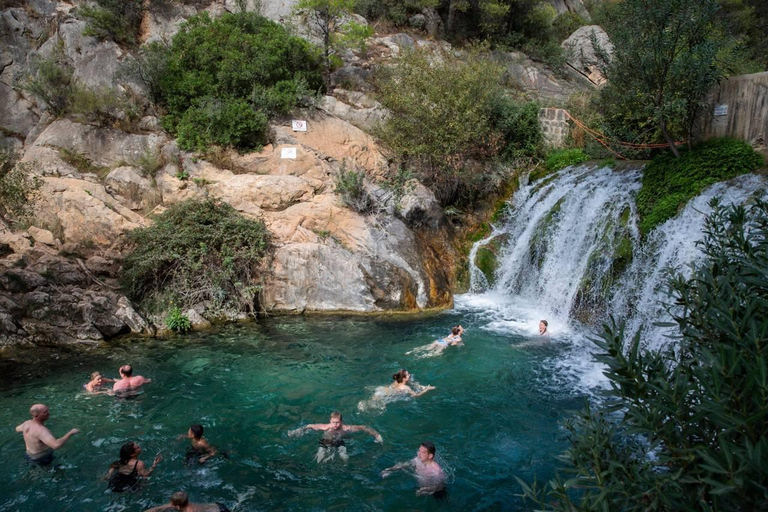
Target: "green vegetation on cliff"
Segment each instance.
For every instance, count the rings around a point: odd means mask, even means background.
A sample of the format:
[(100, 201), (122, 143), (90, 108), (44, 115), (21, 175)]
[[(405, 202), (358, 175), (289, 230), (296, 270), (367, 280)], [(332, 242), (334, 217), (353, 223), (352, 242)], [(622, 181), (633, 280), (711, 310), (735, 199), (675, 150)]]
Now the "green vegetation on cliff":
[(157, 217), (151, 226), (134, 230), (127, 236), (134, 249), (124, 259), (121, 279), (130, 297), (152, 308), (162, 310), (170, 303), (183, 309), (202, 303), (214, 314), (230, 315), (243, 311), (254, 314), (259, 286), (259, 272), (268, 247), (268, 232), (262, 222), (245, 218), (227, 204), (212, 200), (204, 201), (188, 200), (173, 205)]
[(758, 201), (752, 208), (717, 206), (707, 220), (704, 240), (699, 245), (706, 257), (689, 278), (678, 276), (669, 281), (674, 297), (674, 308), (670, 312), (682, 335), (670, 350), (642, 350), (639, 335), (626, 341), (622, 324), (605, 325), (597, 346), (596, 360), (604, 365), (611, 384), (598, 406), (587, 408), (566, 424), (570, 447), (561, 457), (567, 479), (555, 477), (543, 491), (520, 481), (527, 496), (545, 510), (762, 510), (765, 504), (768, 475), (768, 387), (765, 380), (768, 363), (768, 285), (766, 240), (768, 236), (768, 203)]
[(42, 181), (32, 173), (32, 163), (18, 162), (18, 156), (13, 149), (0, 146), (0, 218), (7, 220), (18, 220), (28, 216), (31, 212), (31, 208), (39, 194)]
[(679, 159), (668, 153), (656, 157), (645, 169), (643, 175), (642, 188), (638, 195), (638, 211), (641, 217), (640, 229), (643, 234), (649, 233), (653, 228), (671, 218), (691, 199), (712, 184), (754, 171), (763, 164), (763, 158), (752, 149), (746, 142), (725, 138), (707, 141), (688, 151), (683, 151)]
[(211, 143), (243, 150), (259, 148), (266, 140), (268, 118), (287, 113), (303, 98), (323, 88), (322, 67), (317, 50), (304, 40), (290, 35), (283, 26), (253, 13), (226, 14), (214, 20), (204, 13), (188, 19), (174, 37), (160, 83), (161, 101), (167, 112), (163, 119), (163, 126), (178, 135), (180, 145), (186, 149), (204, 150)]

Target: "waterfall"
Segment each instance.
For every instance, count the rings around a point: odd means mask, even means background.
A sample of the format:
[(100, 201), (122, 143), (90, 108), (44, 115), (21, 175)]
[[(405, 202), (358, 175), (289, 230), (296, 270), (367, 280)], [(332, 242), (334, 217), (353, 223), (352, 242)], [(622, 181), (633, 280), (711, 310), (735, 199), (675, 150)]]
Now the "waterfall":
[(491, 236), (477, 243), (472, 252), (473, 262), (479, 248), (502, 236), (494, 279), (488, 279), (478, 268), (472, 268), (472, 293), (459, 299), (457, 303), (486, 311), (488, 322), (484, 329), (532, 334), (539, 318), (547, 318), (556, 333), (588, 330), (611, 316), (627, 319), (629, 335), (642, 329), (644, 344), (655, 349), (667, 344), (664, 329), (653, 326), (653, 322), (670, 321), (663, 304), (671, 302), (665, 287), (668, 269), (689, 274), (691, 265), (703, 257), (695, 242), (701, 240), (705, 217), (710, 211), (708, 204), (713, 197), (719, 197), (723, 204), (743, 203), (757, 192), (765, 196), (766, 179), (755, 175), (747, 175), (711, 186), (693, 200), (674, 218), (661, 225), (641, 240), (635, 198), (641, 186), (642, 166), (638, 165), (619, 171), (594, 165), (581, 165), (568, 168), (522, 187), (509, 204), (509, 215), (504, 225), (495, 227)]

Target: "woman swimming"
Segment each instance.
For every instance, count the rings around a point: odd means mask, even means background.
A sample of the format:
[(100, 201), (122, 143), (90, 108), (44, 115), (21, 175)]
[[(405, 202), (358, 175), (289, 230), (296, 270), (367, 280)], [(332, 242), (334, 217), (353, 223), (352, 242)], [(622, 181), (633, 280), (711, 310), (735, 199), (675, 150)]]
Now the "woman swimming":
[(86, 391), (90, 393), (107, 392), (107, 390), (102, 390), (102, 385), (108, 382), (115, 382), (115, 380), (104, 377), (100, 372), (97, 371), (92, 373), (89, 382), (83, 386)]
[(464, 332), (463, 328), (460, 324), (451, 329), (451, 334), (443, 338), (438, 339), (431, 343), (407, 352), (406, 355), (414, 353), (426, 353), (421, 357), (427, 357), (440, 355), (448, 347), (462, 344), (462, 340), (461, 336)]
[(377, 387), (370, 400), (358, 402), (358, 410), (363, 411), (371, 409), (375, 409), (384, 410), (388, 403), (394, 401), (401, 400), (404, 395), (415, 397), (421, 396), (427, 392), (436, 388), (430, 385), (422, 387), (417, 385), (420, 389), (417, 391), (410, 387), (411, 379), (411, 375), (406, 369), (401, 369), (392, 376), (394, 382), (390, 385)]
[(119, 460), (112, 463), (106, 476), (109, 482), (110, 489), (114, 492), (132, 491), (136, 489), (139, 483), (141, 478), (149, 477), (156, 467), (158, 463), (163, 459), (159, 453), (155, 458), (151, 467), (147, 469), (142, 461), (137, 458), (143, 450), (137, 442), (129, 442), (121, 446)]
[(394, 381), (389, 387), (390, 391), (396, 393), (406, 393), (412, 396), (417, 397), (422, 395), (431, 390), (436, 389), (435, 386), (428, 385), (424, 387), (418, 392), (414, 391), (408, 384), (412, 378), (410, 374), (406, 369), (402, 369), (392, 376)]

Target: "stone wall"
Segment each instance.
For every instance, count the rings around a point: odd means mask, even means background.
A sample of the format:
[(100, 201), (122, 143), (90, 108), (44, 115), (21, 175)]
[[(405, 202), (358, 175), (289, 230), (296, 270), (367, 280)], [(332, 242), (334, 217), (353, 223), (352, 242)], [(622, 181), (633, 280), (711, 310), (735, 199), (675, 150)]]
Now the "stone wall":
[(768, 72), (733, 77), (722, 82), (713, 92), (710, 98), (711, 106), (702, 118), (701, 135), (703, 139), (727, 136), (745, 140), (768, 158)]
[(565, 146), (570, 131), (570, 127), (568, 123), (569, 116), (566, 110), (557, 108), (541, 108), (538, 116), (544, 139), (546, 145), (553, 148), (560, 148)]

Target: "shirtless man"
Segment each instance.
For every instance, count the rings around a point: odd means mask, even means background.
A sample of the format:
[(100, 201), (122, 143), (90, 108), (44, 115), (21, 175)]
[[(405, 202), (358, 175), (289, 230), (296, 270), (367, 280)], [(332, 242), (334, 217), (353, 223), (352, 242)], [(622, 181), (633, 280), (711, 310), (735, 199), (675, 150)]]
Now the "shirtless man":
[(150, 512), (171, 511), (173, 510), (185, 512), (228, 512), (228, 509), (224, 506), (218, 503), (204, 504), (197, 504), (189, 502), (187, 494), (182, 491), (177, 491), (171, 496), (170, 503), (149, 509), (144, 512)]
[(418, 495), (434, 495), (444, 492), (446, 477), (441, 467), (435, 460), (436, 449), (434, 444), (430, 442), (423, 442), (418, 450), (416, 457), (409, 461), (397, 464), (382, 471), (381, 476), (385, 478), (395, 471), (409, 468), (414, 470), (419, 487), (416, 493)]
[(143, 385), (151, 382), (151, 380), (139, 375), (135, 376), (131, 376), (133, 371), (131, 365), (124, 365), (119, 368), (120, 379), (116, 381), (113, 387), (113, 391), (126, 391), (136, 389)]
[(197, 462), (201, 464), (205, 463), (210, 458), (217, 454), (217, 450), (203, 437), (204, 431), (204, 426), (197, 424), (192, 424), (186, 435), (179, 436), (185, 438), (190, 439), (191, 443), (191, 447), (187, 453), (187, 464), (196, 457), (200, 456)]
[(330, 423), (326, 424), (310, 424), (295, 430), (288, 432), (289, 436), (293, 437), (301, 435), (310, 430), (325, 431), (319, 442), (320, 444), (315, 459), (318, 463), (332, 459), (334, 454), (335, 449), (338, 453), (340, 458), (346, 462), (349, 459), (343, 437), (351, 433), (362, 431), (366, 432), (373, 436), (376, 443), (382, 443), (384, 438), (375, 430), (366, 426), (358, 425), (344, 425), (340, 411), (333, 411), (330, 416)]
[(22, 433), (26, 447), (26, 452), (25, 457), (28, 461), (43, 466), (49, 465), (53, 460), (53, 452), (66, 444), (71, 437), (80, 431), (77, 429), (73, 429), (59, 439), (54, 438), (50, 430), (43, 425), (49, 418), (49, 408), (43, 404), (34, 404), (30, 409), (31, 420), (28, 420), (16, 427), (16, 432)]

